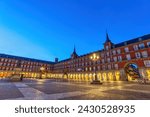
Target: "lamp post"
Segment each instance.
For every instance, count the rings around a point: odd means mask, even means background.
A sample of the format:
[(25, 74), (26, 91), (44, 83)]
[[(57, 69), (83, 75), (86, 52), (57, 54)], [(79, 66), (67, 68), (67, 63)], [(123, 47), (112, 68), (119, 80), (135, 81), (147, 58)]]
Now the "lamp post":
[(43, 73), (45, 69), (46, 68), (42, 67), (40, 69), (41, 72), (40, 79), (42, 79), (42, 73)]
[[(99, 81), (101, 80), (98, 80), (96, 72), (96, 68), (95, 66), (94, 73), (94, 80), (90, 83), (93, 84), (103, 84)], [(99, 58), (99, 56), (94, 53), (91, 57), (90, 55), (90, 58), (93, 62), (94, 60), (94, 65), (96, 65), (96, 62)]]

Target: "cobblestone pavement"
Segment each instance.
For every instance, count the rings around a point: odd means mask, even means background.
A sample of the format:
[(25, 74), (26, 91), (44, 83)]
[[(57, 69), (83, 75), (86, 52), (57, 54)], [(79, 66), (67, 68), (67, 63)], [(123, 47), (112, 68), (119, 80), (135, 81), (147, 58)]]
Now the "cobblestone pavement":
[(146, 100), (144, 99), (149, 100), (150, 98), (150, 86), (148, 83), (147, 85), (135, 83), (127, 82), (112, 82), (104, 83), (101, 85), (92, 85), (89, 83), (77, 82), (73, 82), (57, 81), (53, 79), (25, 79), (21, 82), (13, 82), (8, 79), (3, 79), (5, 80), (0, 79), (0, 99), (2, 100), (6, 99), (7, 100), (59, 100), (57, 99), (64, 100)]

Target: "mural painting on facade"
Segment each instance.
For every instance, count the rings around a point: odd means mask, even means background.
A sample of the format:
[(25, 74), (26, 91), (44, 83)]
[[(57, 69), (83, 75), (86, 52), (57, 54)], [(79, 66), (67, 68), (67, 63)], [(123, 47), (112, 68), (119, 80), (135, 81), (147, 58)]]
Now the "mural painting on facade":
[(131, 80), (140, 79), (141, 78), (140, 75), (138, 67), (135, 63), (128, 63), (125, 67), (125, 71), (127, 75), (128, 80), (130, 81)]

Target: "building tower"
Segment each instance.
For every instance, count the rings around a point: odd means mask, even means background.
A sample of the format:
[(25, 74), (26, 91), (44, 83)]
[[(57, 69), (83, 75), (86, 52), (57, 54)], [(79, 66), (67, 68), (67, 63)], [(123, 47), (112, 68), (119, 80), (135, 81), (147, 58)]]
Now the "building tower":
[(71, 59), (74, 59), (78, 57), (78, 55), (77, 55), (75, 46), (74, 45), (74, 50), (72, 54), (71, 55)]
[(104, 44), (104, 49), (107, 50), (111, 49), (113, 46), (114, 45), (111, 41), (107, 32), (106, 30), (106, 40)]

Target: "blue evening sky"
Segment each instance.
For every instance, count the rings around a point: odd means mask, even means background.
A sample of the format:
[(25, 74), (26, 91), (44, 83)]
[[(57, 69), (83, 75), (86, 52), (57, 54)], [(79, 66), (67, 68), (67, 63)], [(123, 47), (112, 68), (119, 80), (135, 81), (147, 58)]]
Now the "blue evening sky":
[(105, 40), (106, 32), (107, 28), (109, 35), (112, 42), (117, 43), (140, 36), (150, 33), (150, 0), (0, 0), (0, 53), (10, 54), (20, 56), (53, 61), (56, 56), (61, 60), (69, 57), (73, 50), (74, 44), (75, 44), (77, 51), (79, 55), (85, 54), (103, 48), (103, 44)]

